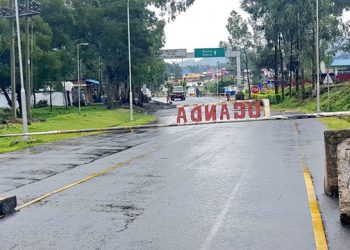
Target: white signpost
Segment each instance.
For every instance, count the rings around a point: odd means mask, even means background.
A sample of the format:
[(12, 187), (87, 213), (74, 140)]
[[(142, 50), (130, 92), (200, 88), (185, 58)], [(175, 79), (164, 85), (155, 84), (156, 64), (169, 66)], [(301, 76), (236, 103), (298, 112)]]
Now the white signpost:
[(330, 75), (329, 74), (328, 72), (323, 82), (325, 84), (332, 84), (333, 82), (333, 81)]
[(333, 82), (332, 78), (331, 77), (327, 71), (327, 74), (323, 82), (325, 84), (327, 84), (328, 90), (328, 111), (330, 111), (330, 89), (329, 84), (332, 84)]
[[(162, 59), (178, 59), (191, 58), (195, 58), (196, 56), (194, 52), (188, 52), (188, 54), (186, 49), (166, 49), (164, 50), (160, 50), (160, 54), (159, 58)], [(232, 58), (236, 57), (237, 61), (237, 86), (239, 87), (241, 84), (242, 77), (241, 76), (241, 61), (240, 52), (238, 51), (234, 51), (230, 48), (226, 48), (228, 49), (225, 49), (225, 54), (224, 54), (226, 58)], [(209, 49), (212, 50), (216, 50), (214, 49)]]

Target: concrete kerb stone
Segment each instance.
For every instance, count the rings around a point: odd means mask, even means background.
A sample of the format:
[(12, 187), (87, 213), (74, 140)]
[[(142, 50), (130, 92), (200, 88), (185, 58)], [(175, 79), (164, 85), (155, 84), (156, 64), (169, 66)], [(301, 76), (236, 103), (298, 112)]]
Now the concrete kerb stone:
[(0, 217), (5, 216), (15, 212), (15, 208), (17, 205), (17, 201), (16, 196), (8, 196), (6, 197), (0, 197)]
[(324, 189), (325, 193), (330, 196), (338, 196), (338, 145), (342, 143), (346, 140), (350, 138), (350, 129), (346, 130), (330, 131), (324, 131), (325, 151), (325, 168)]
[(337, 148), (338, 157), (337, 161), (338, 167), (338, 181), (339, 197), (340, 219), (342, 223), (350, 224), (350, 165), (350, 137), (348, 139), (339, 144)]

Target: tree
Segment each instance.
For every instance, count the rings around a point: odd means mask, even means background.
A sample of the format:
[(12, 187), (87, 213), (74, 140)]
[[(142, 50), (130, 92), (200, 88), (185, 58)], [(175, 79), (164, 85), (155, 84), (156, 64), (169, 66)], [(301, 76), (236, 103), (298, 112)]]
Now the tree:
[[(304, 87), (304, 79), (311, 77), (315, 80), (311, 81), (315, 84), (316, 66), (315, 29), (315, 0), (309, 0), (305, 1), (299, 0), (294, 1), (282, 0), (242, 0), (242, 8), (248, 12), (253, 20), (259, 25), (264, 32), (267, 44), (273, 44), (275, 55), (274, 61), (275, 79), (277, 79), (278, 64), (280, 67), (280, 73), (283, 84), (283, 71), (284, 56), (289, 55), (289, 66), (290, 76), (294, 75), (297, 90), (299, 90), (300, 83), (303, 91)], [(344, 9), (350, 7), (350, 2), (345, 0), (319, 0), (320, 6), (320, 51), (321, 59), (327, 58), (328, 54), (335, 53), (331, 50), (336, 38), (340, 35), (341, 14)], [(290, 78), (290, 85), (293, 79)]]
[(253, 50), (254, 46), (252, 42), (252, 35), (250, 31), (248, 26), (248, 22), (241, 17), (236, 11), (232, 11), (228, 20), (226, 27), (230, 35), (228, 39), (228, 43), (233, 49), (241, 51), (243, 55), (243, 60), (246, 68), (248, 84), (249, 98), (251, 98), (250, 88), (249, 65), (249, 53)]
[[(90, 44), (82, 54), (83, 67), (87, 69), (87, 75), (97, 77), (101, 70), (106, 76), (112, 99), (123, 101), (127, 101), (129, 89), (128, 81), (128, 63), (127, 16), (126, 9), (127, 1), (123, 0), (39, 0), (41, 9), (40, 16), (33, 17), (32, 21), (34, 29), (35, 45), (32, 53), (34, 61), (34, 89), (42, 88), (47, 84), (66, 80), (77, 75), (76, 68), (76, 44), (80, 42), (86, 42)], [(148, 0), (144, 1), (130, 0), (130, 14), (132, 58), (133, 88), (138, 89), (146, 81), (151, 81), (158, 86), (163, 80), (165, 65), (158, 58), (159, 49), (164, 46), (164, 30), (165, 22), (159, 18), (149, 7), (152, 5), (161, 10), (163, 14), (169, 16), (169, 20), (173, 20), (179, 13), (184, 11), (193, 4), (194, 0)], [(6, 76), (9, 72), (9, 59), (3, 56), (0, 60), (0, 74), (4, 75), (2, 86), (7, 87), (10, 83), (5, 81)], [(9, 27), (7, 22), (0, 20), (0, 29), (8, 30), (2, 34), (6, 34), (0, 45), (6, 53), (7, 44), (2, 44), (3, 40), (9, 41), (10, 37)], [(9, 3), (5, 0), (1, 0), (5, 6)], [(104, 69), (99, 69), (102, 64)]]

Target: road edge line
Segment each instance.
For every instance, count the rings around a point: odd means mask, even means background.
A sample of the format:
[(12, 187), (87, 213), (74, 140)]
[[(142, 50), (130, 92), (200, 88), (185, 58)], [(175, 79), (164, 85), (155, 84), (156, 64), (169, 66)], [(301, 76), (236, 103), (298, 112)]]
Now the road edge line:
[(313, 183), (311, 175), (309, 169), (305, 165), (304, 170), (304, 177), (308, 198), (310, 212), (312, 219), (313, 229), (316, 246), (316, 250), (328, 250), (328, 246), (326, 237), (323, 224), (322, 217), (319, 208), (317, 198), (315, 192)]

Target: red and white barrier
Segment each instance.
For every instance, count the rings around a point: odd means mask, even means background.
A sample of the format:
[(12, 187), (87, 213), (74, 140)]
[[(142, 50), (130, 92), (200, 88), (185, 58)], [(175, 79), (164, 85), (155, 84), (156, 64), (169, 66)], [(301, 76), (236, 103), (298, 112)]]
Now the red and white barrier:
[[(248, 101), (243, 101), (227, 102), (206, 104), (190, 105), (182, 105), (178, 106), (177, 124), (187, 124), (196, 123), (194, 124), (203, 123), (221, 121), (227, 121), (257, 119), (262, 117), (266, 118), (270, 117), (270, 109), (269, 100), (263, 100), (261, 106), (261, 101), (257, 100), (252, 100)], [(262, 110), (262, 106), (263, 106), (263, 112)]]

